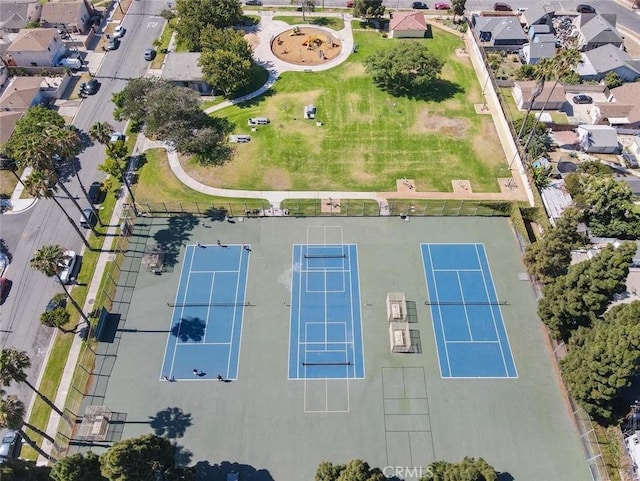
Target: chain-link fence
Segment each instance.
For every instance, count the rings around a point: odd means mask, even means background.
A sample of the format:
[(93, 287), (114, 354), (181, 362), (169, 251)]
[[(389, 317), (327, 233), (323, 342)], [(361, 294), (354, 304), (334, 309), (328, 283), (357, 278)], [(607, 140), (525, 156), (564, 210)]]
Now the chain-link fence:
[(77, 422), (82, 416), (81, 409), (83, 400), (91, 384), (96, 381), (93, 377), (95, 370), (97, 342), (94, 335), (100, 313), (103, 308), (110, 312), (116, 300), (116, 295), (118, 284), (122, 271), (125, 254), (129, 248), (130, 238), (136, 219), (130, 209), (125, 208), (121, 214), (121, 223), (114, 241), (112, 254), (105, 268), (97, 296), (94, 300), (87, 299), (93, 308), (89, 314), (90, 326), (80, 333), (85, 339), (82, 346), (72, 380), (71, 386), (65, 402), (64, 413), (59, 424), (58, 431), (51, 454), (53, 458), (58, 459), (68, 453), (71, 441), (74, 437), (74, 432), (77, 426)]

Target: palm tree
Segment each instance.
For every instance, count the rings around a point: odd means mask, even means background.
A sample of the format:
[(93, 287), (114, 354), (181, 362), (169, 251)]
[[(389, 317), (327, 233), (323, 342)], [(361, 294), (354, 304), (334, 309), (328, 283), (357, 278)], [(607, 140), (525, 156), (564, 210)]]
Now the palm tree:
[(71, 295), (65, 284), (61, 280), (60, 275), (61, 265), (65, 258), (65, 252), (63, 247), (59, 245), (46, 245), (37, 250), (30, 262), (31, 267), (39, 271), (48, 277), (56, 277), (63, 288), (66, 295), (85, 322), (89, 325), (89, 320), (79, 305)]
[(12, 348), (0, 350), (0, 383), (4, 386), (10, 386), (11, 382), (15, 381), (19, 383), (24, 383), (40, 397), (45, 403), (59, 414), (63, 416), (63, 411), (58, 408), (53, 402), (37, 390), (35, 386), (30, 383), (25, 372), (31, 365), (30, 359), (25, 351), (19, 351)]
[(39, 199), (41, 198), (52, 199), (62, 211), (87, 248), (92, 251), (95, 250), (89, 243), (77, 225), (56, 197), (55, 194), (57, 188), (54, 181), (52, 185), (51, 179), (40, 170), (33, 170), (24, 183), (25, 188), (29, 194)]
[(112, 126), (107, 122), (97, 122), (90, 127), (89, 136), (94, 140), (106, 146), (108, 156), (116, 162), (110, 164), (105, 161), (105, 166), (102, 170), (113, 175), (117, 175), (124, 184), (128, 192), (135, 215), (137, 215), (137, 211), (135, 199), (127, 176), (120, 162), (125, 161), (128, 155), (128, 151), (124, 143), (120, 141), (113, 143), (110, 140), (114, 130)]
[(5, 396), (5, 392), (0, 389), (0, 427), (11, 429), (18, 432), (27, 443), (31, 447), (41, 455), (50, 460), (54, 459), (50, 455), (40, 448), (23, 430), (23, 426), (25, 426), (53, 443), (56, 441), (44, 432), (32, 425), (31, 425), (24, 420), (25, 412), (25, 407), (23, 402), (19, 400), (17, 396), (13, 395)]

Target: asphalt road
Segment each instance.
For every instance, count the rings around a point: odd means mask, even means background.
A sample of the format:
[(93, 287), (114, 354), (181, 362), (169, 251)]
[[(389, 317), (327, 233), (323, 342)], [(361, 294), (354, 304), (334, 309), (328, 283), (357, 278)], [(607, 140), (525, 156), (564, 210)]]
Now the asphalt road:
[[(13, 347), (28, 352), (33, 362), (28, 376), (34, 383), (39, 371), (54, 330), (40, 326), (39, 318), (50, 298), (62, 289), (57, 283), (29, 267), (29, 260), (37, 249), (46, 244), (62, 244), (66, 249), (81, 250), (82, 242), (53, 201), (38, 201), (33, 208), (21, 214), (2, 216), (1, 234), (12, 260), (6, 274), (14, 283), (5, 304), (0, 307), (0, 348)], [(127, 79), (144, 76), (149, 64), (143, 58), (143, 53), (161, 33), (165, 21), (158, 15), (169, 3), (162, 0), (140, 0), (132, 3), (123, 23), (127, 30), (118, 50), (107, 53), (99, 67), (91, 66), (91, 71), (101, 83), (98, 93), (84, 100), (73, 122), (79, 129), (86, 131), (97, 121), (107, 121), (121, 131), (125, 125), (114, 121), (111, 95), (124, 87)], [(105, 157), (103, 146), (94, 145), (87, 148), (77, 159), (81, 180), (87, 186), (92, 182), (103, 178), (104, 174), (96, 169)], [(600, 12), (616, 13), (619, 24), (640, 33), (640, 16), (628, 7), (611, 0), (586, 1)], [(550, 11), (574, 11), (578, 1), (537, 2)], [(466, 7), (470, 11), (492, 9), (493, 0), (469, 0)], [(18, 395), (27, 403), (32, 393), (25, 386), (13, 386), (7, 390)], [(389, 9), (410, 8), (412, 0), (385, 1)], [(72, 202), (61, 198), (61, 202), (75, 220), (80, 217)], [(523, 0), (510, 0), (512, 8), (530, 7), (534, 2)], [(75, 179), (71, 178), (67, 185), (73, 195), (82, 196)], [(344, 7), (347, 0), (324, 0), (324, 6)], [(265, 6), (291, 5), (287, 2), (264, 0)]]

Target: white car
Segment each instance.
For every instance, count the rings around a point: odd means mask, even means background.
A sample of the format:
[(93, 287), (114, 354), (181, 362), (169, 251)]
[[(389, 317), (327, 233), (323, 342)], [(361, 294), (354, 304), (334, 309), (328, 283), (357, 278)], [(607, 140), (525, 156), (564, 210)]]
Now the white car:
[(2, 275), (8, 266), (9, 265), (9, 261), (8, 257), (5, 253), (1, 252), (0, 253), (0, 276)]
[(124, 35), (126, 31), (126, 29), (121, 25), (117, 25), (119, 26), (116, 26), (113, 33), (113, 37), (118, 38), (122, 38)]
[(71, 251), (65, 251), (63, 260), (59, 263), (60, 270), (59, 274), (60, 280), (63, 284), (69, 284), (77, 273), (77, 269), (78, 257), (75, 252), (70, 250)]
[(115, 143), (119, 141), (125, 141), (125, 135), (121, 132), (115, 132), (111, 135), (110, 139), (110, 143)]

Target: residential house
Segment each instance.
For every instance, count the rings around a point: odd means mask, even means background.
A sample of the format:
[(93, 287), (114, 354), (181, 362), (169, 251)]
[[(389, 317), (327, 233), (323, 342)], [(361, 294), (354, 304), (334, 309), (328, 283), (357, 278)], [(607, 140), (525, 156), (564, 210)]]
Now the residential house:
[(609, 72), (615, 72), (623, 82), (632, 82), (640, 77), (640, 60), (631, 58), (629, 54), (612, 44), (608, 44), (586, 52), (581, 53), (581, 61), (575, 70), (580, 76), (581, 80), (592, 81), (597, 81), (602, 80)]
[(615, 28), (616, 22), (616, 14), (580, 14), (576, 20), (576, 26), (579, 48), (584, 51), (592, 50), (605, 45), (613, 45), (622, 49), (624, 42), (622, 36)]
[(56, 29), (50, 28), (38, 28), (34, 29), (25, 29), (20, 31), (5, 53), (5, 59), (10, 66), (21, 66), (25, 67), (34, 66), (48, 67), (57, 65), (59, 59), (65, 56), (68, 51)]
[(17, 33), (31, 23), (40, 21), (40, 17), (42, 8), (42, 4), (37, 0), (24, 0), (4, 1), (0, 2), (0, 35), (10, 33)]
[(531, 42), (522, 46), (521, 58), (529, 65), (534, 65), (544, 59), (550, 59), (554, 57), (556, 53), (556, 40), (553, 34), (548, 33), (546, 34), (537, 34), (533, 37)]
[(42, 7), (41, 22), (42, 27), (55, 28), (66, 28), (67, 31), (75, 33), (86, 33), (90, 26), (91, 12), (87, 7), (87, 3), (83, 0), (64, 0), (60, 1), (47, 3)]
[(550, 82), (546, 82), (542, 91), (536, 98), (531, 107), (531, 101), (532, 95), (536, 88), (537, 82), (533, 81), (516, 81), (512, 90), (512, 94), (519, 109), (526, 110), (530, 108), (533, 110), (561, 110), (566, 102), (566, 93), (564, 88), (560, 83)]
[(593, 124), (617, 126), (627, 128), (634, 128), (629, 126), (629, 114), (633, 111), (634, 105), (625, 104), (614, 102), (606, 102), (604, 103), (595, 103), (588, 112), (588, 113)]
[(24, 115), (24, 111), (0, 111), (0, 146), (4, 145), (8, 141), (14, 130), (16, 122)]
[(605, 125), (579, 125), (577, 131), (579, 144), (583, 151), (590, 153), (620, 153), (621, 149), (618, 141), (616, 128)]
[(472, 15), (472, 22), (480, 40), (485, 47), (502, 50), (517, 51), (528, 41), (527, 36), (521, 26), (517, 17), (484, 16)]
[(46, 103), (45, 95), (41, 88), (44, 78), (42, 77), (14, 77), (0, 97), (0, 111), (24, 112), (29, 108), (36, 105)]
[(204, 81), (202, 70), (199, 64), (200, 52), (170, 52), (165, 59), (165, 64), (161, 76), (161, 78), (177, 85), (187, 87), (197, 91), (202, 95), (211, 95), (213, 88)]
[(389, 27), (389, 36), (392, 38), (421, 38), (425, 37), (427, 30), (427, 26), (424, 14), (420, 12), (392, 12)]
[(534, 25), (531, 25), (528, 29), (527, 33), (532, 41), (536, 35), (545, 34), (552, 34), (552, 27), (546, 24), (538, 24)]
[(561, 178), (557, 180), (550, 180), (549, 185), (541, 189), (541, 197), (550, 221), (554, 226), (556, 221), (561, 217), (564, 211), (572, 205), (572, 199), (570, 195), (566, 190), (565, 183)]
[(630, 105), (632, 107), (626, 116), (628, 122), (625, 126), (626, 128), (635, 129), (640, 129), (640, 83), (636, 82), (632, 83), (626, 83), (619, 87), (614, 88), (610, 91), (612, 99), (615, 103)]
[(551, 27), (552, 23), (552, 19), (554, 15), (554, 11), (546, 11), (543, 5), (531, 3), (525, 11), (520, 14), (521, 22), (525, 24), (525, 28), (529, 31), (535, 26), (546, 26)]

